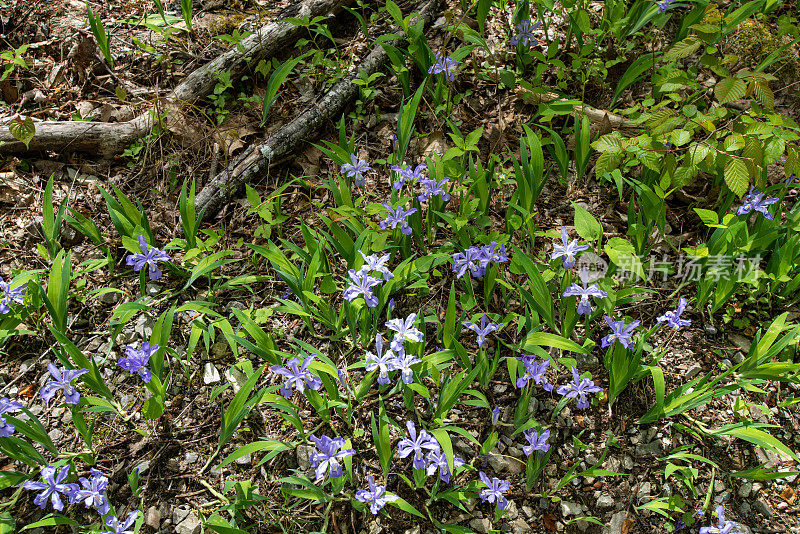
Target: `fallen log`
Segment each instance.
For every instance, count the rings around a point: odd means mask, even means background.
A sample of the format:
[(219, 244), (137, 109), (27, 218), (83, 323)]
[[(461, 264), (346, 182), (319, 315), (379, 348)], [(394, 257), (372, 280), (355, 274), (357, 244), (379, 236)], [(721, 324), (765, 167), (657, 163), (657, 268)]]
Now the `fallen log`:
[[(339, 82), (319, 100), (308, 106), (289, 123), (279, 129), (262, 143), (250, 146), (225, 169), (210, 180), (195, 198), (195, 210), (204, 218), (217, 213), (230, 198), (238, 192), (242, 185), (268, 170), (270, 166), (281, 161), (321, 128), (323, 124), (341, 113), (347, 103), (358, 94), (359, 86), (352, 82), (363, 70), (367, 77), (378, 71), (388, 58), (383, 46), (376, 45), (360, 65), (350, 71), (346, 77)], [(425, 25), (430, 24), (440, 0), (429, 0), (417, 10)], [(403, 36), (402, 31), (397, 34)]]
[[(262, 26), (252, 35), (241, 41), (240, 46), (234, 47), (191, 73), (169, 94), (158, 103), (163, 109), (175, 106), (180, 108), (183, 104), (210, 94), (217, 83), (217, 72), (230, 71), (232, 79), (238, 79), (250, 65), (256, 64), (260, 59), (273, 56), (300, 36), (305, 29), (284, 20), (288, 17), (307, 16), (312, 17), (334, 13), (351, 0), (311, 0), (288, 8), (279, 15), (279, 20)], [(155, 123), (154, 110), (150, 109), (129, 121), (117, 123), (101, 123), (74, 121), (44, 121), (35, 123), (36, 132), (28, 147), (13, 137), (7, 127), (0, 128), (0, 154), (18, 154), (46, 150), (57, 152), (78, 151), (95, 153), (105, 156), (116, 154), (150, 132)]]

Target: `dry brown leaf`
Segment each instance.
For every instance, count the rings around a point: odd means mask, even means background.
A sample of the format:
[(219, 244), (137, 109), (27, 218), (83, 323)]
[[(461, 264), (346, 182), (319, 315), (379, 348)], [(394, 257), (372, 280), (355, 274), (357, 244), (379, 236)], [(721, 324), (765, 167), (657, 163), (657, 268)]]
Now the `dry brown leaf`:
[(551, 514), (543, 515), (544, 525), (546, 530), (550, 532), (554, 532), (557, 530), (556, 523), (556, 516)]
[(26, 398), (32, 398), (36, 391), (36, 384), (29, 384), (23, 388), (18, 392), (18, 396)]
[(634, 523), (634, 519), (629, 517), (628, 517), (623, 521), (621, 529), (621, 534), (627, 534), (630, 530)]
[(796, 494), (791, 486), (787, 486), (780, 494), (781, 498), (789, 504), (792, 505), (796, 502)]

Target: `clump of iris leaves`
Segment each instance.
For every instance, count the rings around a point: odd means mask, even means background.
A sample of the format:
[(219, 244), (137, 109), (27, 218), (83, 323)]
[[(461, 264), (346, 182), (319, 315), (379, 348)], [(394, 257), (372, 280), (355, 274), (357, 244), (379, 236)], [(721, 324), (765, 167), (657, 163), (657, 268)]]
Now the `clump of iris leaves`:
[[(419, 517), (448, 532), (469, 532), (467, 527), (447, 523), (443, 507), (465, 511), (465, 501), (476, 498), (502, 522), (510, 501), (535, 496), (557, 499), (576, 477), (618, 477), (601, 466), (617, 440), (609, 431), (601, 457), (589, 467), (576, 460), (555, 483), (543, 483), (542, 474), (553, 452), (566, 438), (553, 427), (557, 415), (570, 403), (579, 411), (615, 414), (614, 407), (631, 383), (644, 382), (654, 393), (650, 409), (637, 417), (641, 425), (684, 416), (683, 427), (699, 438), (733, 437), (797, 460), (795, 453), (770, 433), (770, 424), (752, 422), (743, 409), (738, 422), (712, 429), (687, 414), (724, 395), (761, 391), (767, 381), (797, 382), (798, 365), (792, 360), (800, 332), (783, 313), (758, 330), (749, 352), (738, 364), (716, 368), (668, 391), (661, 360), (694, 317), (716, 312), (740, 290), (774, 299), (793, 295), (799, 285), (800, 206), (784, 199), (796, 181), (768, 184), (758, 177), (743, 199), (726, 189), (717, 204), (697, 209), (706, 241), (689, 251), (704, 268), (718, 255), (759, 257), (756, 274), (735, 278), (704, 278), (675, 287), (655, 319), (628, 317), (625, 310), (653, 294), (644, 273), (653, 235), (661, 233), (671, 177), (648, 164), (637, 181), (616, 170), (597, 177), (602, 185), (627, 186), (630, 207), (627, 236), (604, 239), (601, 222), (577, 204), (572, 227), (538, 227), (534, 222), (535, 206), (548, 179), (567, 181), (573, 169), (583, 176), (593, 149), (608, 153), (610, 137), (592, 144), (586, 117), (574, 118), (575, 149), (569, 152), (559, 133), (542, 125), (525, 126), (518, 157), (493, 155), (483, 165), (477, 147), (483, 128), (464, 135), (448, 117), (456, 97), (456, 79), (474, 74), (465, 66), (468, 56), (487, 46), (481, 34), (492, 2), (477, 4), (480, 33), (462, 26), (465, 44), (433, 52), (420, 26), (389, 1), (385, 7), (409, 36), (408, 56), (425, 80), (413, 94), (405, 58), (388, 43), (393, 72), (404, 92), (391, 152), (369, 163), (340, 121), (338, 142), (317, 147), (340, 168), (320, 183), (331, 202), (314, 201), (319, 227), (300, 222), (297, 241), (283, 240), (281, 198), (295, 178), (264, 199), (248, 185), (249, 216), (261, 222), (246, 259), (218, 246), (222, 231), (199, 228), (193, 181), (182, 184), (179, 203), (182, 236), (160, 246), (148, 223), (148, 211), (117, 188), (100, 189), (126, 255), (117, 254), (94, 221), (64, 203), (54, 208), (52, 177), (44, 190), (42, 255), (50, 271), (25, 271), (0, 284), (0, 341), (31, 334), (53, 339), (48, 376), (34, 399), (55, 415), (68, 413), (83, 445), (80, 450), (60, 450), (44, 425), (24, 402), (0, 398), (0, 448), (15, 467), (0, 471), (2, 486), (15, 492), (0, 516), (0, 526), (15, 530), (14, 506), (25, 498), (49, 513), (27, 527), (64, 525), (117, 534), (138, 532), (145, 518), (139, 509), (121, 509), (107, 493), (109, 474), (99, 467), (94, 432), (102, 417), (135, 426), (139, 414), (150, 420), (161, 418), (174, 383), (195, 377), (193, 353), (223, 338), (240, 362), (232, 367), (242, 379), (233, 394), (224, 383), (209, 394), (221, 411), (218, 441), (197, 474), (217, 473), (239, 458), (255, 454), (262, 465), (309, 445), (310, 470), (288, 469), (274, 480), (289, 501), (323, 504), (325, 532), (333, 506), (353, 508), (366, 519), (374, 515)], [(111, 339), (139, 314), (158, 316), (148, 341), (118, 348), (122, 356), (87, 354), (73, 340), (68, 324), (69, 308), (119, 288), (88, 289), (78, 281), (103, 268), (123, 278), (139, 275), (139, 297), (117, 305), (108, 323)], [(723, 468), (685, 446), (658, 460), (658, 475), (679, 485), (677, 493), (656, 498), (637, 507), (663, 515), (668, 530), (706, 521), (700, 533), (736, 532), (722, 505), (711, 509), (711, 484), (704, 496), (697, 485), (700, 464), (722, 474)], [(218, 506), (203, 518), (206, 528), (219, 533), (246, 532), (267, 519), (258, 512), (266, 500), (251, 483), (233, 475), (219, 492), (207, 484)], [(421, 100), (427, 92), (432, 109), (450, 126), (454, 148), (410, 162), (409, 149)], [(537, 48), (542, 31), (527, 1), (513, 6), (508, 44), (522, 70), (545, 57)], [(266, 281), (283, 288), (275, 306), (259, 309), (233, 307), (223, 316), (215, 296), (232, 291), (256, 291)], [(486, 458), (496, 454), (500, 434), (508, 436), (524, 453), (522, 475), (500, 478), (486, 471)], [(104, 253), (77, 266), (58, 240), (62, 223), (74, 226)], [(285, 422), (284, 432), (244, 442), (241, 425), (254, 410), (269, 410)], [(635, 1), (633, 26), (661, 23), (682, 3)], [(142, 403), (124, 406), (107, 382), (109, 368), (142, 388)], [(457, 406), (480, 412), (487, 423), (479, 435), (458, 424)], [(286, 341), (269, 327), (294, 316), (308, 332)], [(588, 252), (608, 258), (610, 268), (599, 277), (582, 269), (581, 255)], [(763, 480), (786, 476), (760, 465), (727, 476)], [(666, 132), (651, 145), (668, 153), (687, 141)], [(492, 403), (494, 384), (504, 384), (516, 393), (502, 406)], [(225, 274), (245, 260), (269, 274)], [(188, 316), (188, 341), (178, 350), (176, 322)], [(602, 369), (580, 369), (582, 354), (602, 357)], [(127, 475), (134, 496), (144, 505), (137, 469)], [(530, 409), (533, 399), (552, 401), (543, 419)], [(731, 163), (719, 160), (718, 179), (729, 185)], [(206, 299), (186, 300), (185, 293), (207, 283)], [(571, 438), (577, 460), (587, 446), (575, 434)], [(696, 22), (709, 12), (687, 6)], [(401, 409), (387, 409), (388, 399), (401, 399)], [(79, 505), (97, 516), (66, 512)], [(468, 458), (454, 441), (474, 447)], [(685, 164), (697, 165), (695, 149)], [(572, 518), (602, 524), (597, 517)]]

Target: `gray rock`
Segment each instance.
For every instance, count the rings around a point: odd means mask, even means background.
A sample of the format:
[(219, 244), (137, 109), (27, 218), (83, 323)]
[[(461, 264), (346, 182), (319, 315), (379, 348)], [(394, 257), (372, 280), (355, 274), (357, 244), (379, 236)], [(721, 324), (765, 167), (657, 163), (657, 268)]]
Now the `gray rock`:
[(245, 455), (240, 457), (235, 460), (235, 463), (239, 465), (250, 465), (252, 462), (252, 455), (248, 453), (248, 454)]
[(58, 442), (62, 437), (63, 439), (64, 434), (61, 430), (56, 428), (48, 432), (48, 435), (53, 442)]
[(622, 534), (622, 527), (625, 520), (627, 516), (627, 512), (621, 511), (614, 514), (611, 519), (608, 529), (608, 534)]
[(145, 290), (147, 295), (153, 297), (157, 296), (161, 291), (162, 287), (158, 284), (153, 282), (147, 282)]
[(752, 482), (747, 481), (742, 484), (737, 493), (740, 497), (745, 498), (749, 496), (753, 490), (753, 486)]
[(111, 305), (115, 304), (120, 300), (121, 294), (119, 291), (111, 291), (103, 293), (99, 297), (99, 301), (103, 304), (107, 305)]
[(728, 340), (733, 343), (734, 346), (746, 354), (750, 351), (752, 341), (738, 334), (728, 334)]
[(149, 339), (152, 333), (153, 328), (155, 323), (152, 318), (145, 314), (140, 314), (137, 318), (134, 327), (134, 331), (140, 338), (145, 339)]
[(191, 509), (190, 509), (185, 505), (181, 505), (173, 509), (172, 516), (172, 524), (176, 525), (184, 521), (185, 518), (191, 513)]
[(525, 469), (525, 464), (518, 460), (512, 457), (501, 455), (493, 455), (490, 456), (488, 461), (495, 473), (506, 473), (514, 475), (523, 472)]
[(203, 381), (205, 385), (208, 385), (220, 382), (221, 378), (219, 373), (215, 366), (211, 362), (207, 362), (204, 366)]
[(421, 534), (421, 527), (418, 525), (410, 529), (406, 529), (404, 533), (405, 534)]
[(650, 443), (643, 445), (637, 445), (635, 450), (635, 454), (640, 457), (645, 456), (657, 455), (661, 454), (662, 450), (661, 442), (657, 440)]
[(594, 370), (598, 368), (600, 364), (599, 360), (597, 356), (593, 354), (584, 354), (578, 353), (576, 356), (576, 360), (577, 366), (580, 371), (589, 370)]
[(198, 516), (196, 512), (190, 511), (183, 521), (176, 525), (175, 530), (176, 534), (200, 534), (202, 527)]
[(509, 499), (509, 501), (504, 513), (504, 517), (510, 521), (516, 519), (519, 515), (519, 513), (515, 501)]
[(651, 492), (651, 483), (646, 481), (642, 483), (638, 486), (637, 493), (637, 498), (641, 501), (645, 500), (650, 498)]
[(510, 526), (510, 530), (511, 534), (527, 534), (533, 531), (529, 525), (521, 518), (517, 518), (511, 522)]
[(148, 460), (144, 460), (135, 466), (134, 469), (138, 470), (138, 472), (140, 476), (144, 474), (148, 471), (150, 465), (150, 461)]
[(492, 527), (491, 521), (487, 518), (477, 518), (470, 521), (469, 526), (476, 532), (480, 534), (488, 534)]
[(711, 325), (706, 325), (704, 329), (707, 336), (716, 336), (718, 332), (717, 328)]
[(561, 501), (561, 512), (564, 517), (575, 516), (580, 516), (582, 509), (581, 505), (577, 503), (573, 503), (566, 501)]
[(608, 509), (612, 508), (614, 504), (614, 500), (612, 496), (608, 494), (602, 494), (597, 498), (596, 506), (601, 509)]
[(24, 373), (35, 367), (37, 361), (33, 358), (29, 358), (22, 362), (19, 369), (19, 373)]
[(754, 508), (761, 514), (768, 518), (772, 517), (774, 513), (772, 509), (769, 504), (762, 499), (757, 499), (753, 504)]
[(715, 493), (719, 493), (725, 490), (725, 485), (723, 480), (717, 479), (714, 482), (714, 491)]
[(145, 517), (145, 524), (156, 530), (160, 529), (161, 521), (161, 513), (157, 507), (151, 506), (147, 511)]
[(693, 364), (687, 370), (685, 374), (687, 379), (690, 380), (697, 376), (701, 371), (701, 366), (697, 364)]
[(629, 470), (633, 469), (634, 465), (634, 462), (632, 457), (628, 455), (624, 455), (622, 462), (622, 466), (625, 470)]
[(301, 470), (305, 472), (309, 470), (311, 465), (310, 457), (315, 451), (315, 447), (307, 445), (298, 445), (296, 450), (297, 458), (298, 465)]
[(734, 364), (738, 364), (743, 362), (745, 357), (745, 356), (741, 351), (737, 351), (732, 357), (732, 360)]
[(199, 458), (198, 454), (192, 451), (190, 451), (185, 454), (184, 460), (186, 464), (192, 464), (197, 462)]

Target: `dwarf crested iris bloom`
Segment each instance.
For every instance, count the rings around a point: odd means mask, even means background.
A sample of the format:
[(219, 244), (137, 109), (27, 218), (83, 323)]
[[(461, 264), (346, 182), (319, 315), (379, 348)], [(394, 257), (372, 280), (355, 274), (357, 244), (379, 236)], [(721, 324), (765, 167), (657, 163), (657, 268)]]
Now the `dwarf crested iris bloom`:
[(410, 366), (421, 362), (421, 359), (414, 357), (414, 355), (406, 353), (403, 347), (401, 346), (395, 357), (394, 361), (391, 365), (391, 370), (401, 370), (401, 379), (405, 385), (413, 382), (413, 371)]
[(172, 258), (168, 254), (155, 247), (148, 248), (145, 236), (140, 234), (137, 239), (141, 249), (142, 253), (135, 253), (127, 256), (126, 263), (129, 266), (133, 266), (134, 271), (140, 271), (146, 265), (150, 266), (148, 272), (150, 280), (156, 280), (160, 279), (163, 273), (158, 267), (157, 262), (164, 261), (168, 261)]
[(151, 377), (151, 373), (147, 368), (151, 356), (160, 349), (159, 345), (155, 344), (151, 345), (147, 342), (143, 342), (141, 349), (136, 349), (133, 345), (126, 346), (125, 351), (126, 357), (118, 360), (118, 365), (132, 374), (138, 373), (145, 383), (149, 383)]
[(481, 253), (483, 257), (484, 267), (488, 266), (489, 262), (503, 263), (508, 261), (508, 257), (506, 251), (505, 244), (501, 244), (498, 249), (498, 243), (492, 240), (489, 244), (481, 247)]
[(47, 368), (53, 380), (47, 383), (40, 391), (40, 396), (45, 402), (49, 402), (58, 391), (63, 391), (66, 403), (77, 405), (81, 394), (70, 384), (73, 380), (90, 371), (87, 369), (60, 370), (52, 363), (48, 363)]
[(349, 301), (353, 300), (359, 296), (363, 296), (368, 307), (376, 307), (380, 301), (374, 294), (371, 288), (381, 283), (381, 280), (365, 273), (364, 269), (357, 271), (350, 269), (348, 273), (351, 279), (351, 284), (343, 291), (343, 298)]
[(656, 4), (658, 7), (657, 14), (660, 14), (664, 13), (675, 0), (661, 0), (656, 2)]
[(79, 481), (83, 489), (80, 489), (73, 494), (73, 502), (84, 502), (86, 508), (95, 508), (101, 515), (105, 515), (109, 512), (110, 504), (106, 497), (105, 493), (109, 480), (102, 472), (94, 468), (91, 468), (91, 478), (81, 477)]
[(354, 180), (354, 184), (358, 187), (363, 187), (365, 184), (365, 177), (362, 175), (371, 169), (365, 160), (359, 159), (355, 154), (351, 154), (350, 156), (351, 164), (342, 164), (340, 171), (341, 173)]
[(393, 338), (391, 345), (392, 350), (399, 353), (403, 346), (403, 342), (406, 340), (414, 342), (422, 342), (424, 338), (423, 333), (413, 326), (418, 314), (412, 313), (405, 319), (396, 318), (386, 322), (385, 326), (396, 333)]
[(540, 451), (545, 454), (550, 448), (550, 444), (547, 442), (550, 436), (550, 430), (545, 430), (540, 434), (534, 429), (528, 429), (523, 434), (529, 444), (528, 446), (523, 446), (523, 451), (526, 456), (530, 456), (535, 451)]
[(45, 509), (49, 500), (56, 511), (63, 511), (64, 505), (61, 499), (61, 494), (63, 494), (71, 500), (73, 493), (78, 490), (77, 484), (64, 482), (68, 475), (70, 468), (68, 464), (57, 471), (55, 466), (47, 466), (41, 469), (41, 476), (43, 481), (28, 481), (24, 483), (23, 487), (28, 490), (33, 491), (41, 491), (34, 499), (34, 504), (38, 506), (42, 509)]
[(380, 222), (380, 228), (385, 229), (390, 228), (395, 229), (399, 223), (403, 235), (409, 235), (412, 233), (412, 229), (406, 220), (406, 217), (416, 212), (418, 208), (412, 208), (408, 210), (404, 210), (400, 207), (394, 209), (388, 204), (384, 203), (383, 205), (387, 210), (387, 218)]
[(640, 320), (633, 321), (626, 326), (624, 319), (617, 321), (615, 321), (607, 315), (603, 317), (613, 332), (602, 338), (602, 349), (611, 346), (615, 341), (619, 341), (626, 349), (631, 349), (634, 347), (633, 336), (633, 330), (640, 324)]
[(667, 324), (676, 331), (683, 326), (688, 326), (691, 324), (691, 320), (681, 318), (680, 316), (684, 312), (687, 303), (686, 299), (682, 297), (680, 299), (676, 310), (672, 311), (673, 310), (667, 311), (664, 315), (657, 317), (657, 322), (660, 324)]
[(134, 525), (140, 511), (133, 511), (123, 523), (120, 523), (116, 516), (109, 516), (105, 518), (105, 526), (112, 530), (103, 531), (101, 534), (134, 534)]
[(543, 389), (548, 392), (553, 390), (553, 386), (548, 381), (545, 375), (550, 363), (550, 359), (543, 360), (541, 363), (536, 364), (536, 356), (523, 354), (519, 359), (523, 364), (525, 368), (525, 373), (517, 379), (516, 384), (518, 388), (522, 388), (526, 386), (531, 379), (534, 383), (542, 385)]
[(568, 398), (577, 398), (578, 400), (576, 407), (580, 409), (588, 408), (590, 404), (586, 396), (588, 394), (602, 391), (602, 388), (594, 385), (593, 381), (585, 377), (581, 379), (576, 368), (572, 365), (571, 370), (573, 377), (573, 382), (559, 387), (557, 393)]
[(365, 255), (361, 250), (357, 251), (360, 253), (365, 263), (361, 267), (357, 273), (362, 276), (371, 272), (377, 271), (381, 273), (383, 280), (389, 280), (394, 278), (393, 273), (386, 267), (391, 255), (388, 253), (379, 257), (377, 254)]
[(420, 179), (419, 182), (425, 188), (418, 197), (419, 202), (427, 202), (431, 196), (440, 196), (444, 202), (448, 202), (452, 196), (444, 189), (445, 184), (449, 181), (449, 177), (444, 177), (441, 181), (438, 182), (434, 179)]
[(773, 216), (769, 211), (768, 207), (780, 200), (777, 198), (765, 198), (765, 194), (751, 186), (750, 190), (743, 200), (743, 204), (737, 209), (737, 215), (743, 215), (748, 214), (754, 210), (762, 213), (764, 217), (769, 220), (773, 220)]
[(795, 173), (791, 173), (788, 177), (785, 183), (785, 186), (790, 186), (795, 180)]
[(283, 387), (280, 390), (281, 395), (286, 398), (290, 397), (292, 393), (292, 388), (303, 394), (306, 387), (313, 390), (318, 390), (323, 383), (320, 378), (310, 373), (307, 369), (309, 365), (314, 359), (316, 355), (309, 355), (303, 360), (302, 364), (298, 366), (298, 358), (289, 358), (286, 363), (287, 367), (276, 365), (271, 366), (271, 371), (276, 374), (286, 376)]
[(538, 39), (533, 34), (533, 30), (537, 29), (542, 25), (541, 20), (531, 24), (530, 20), (524, 20), (516, 25), (517, 34), (511, 37), (510, 44), (514, 46), (521, 42), (523, 46), (538, 46)]
[(716, 509), (718, 520), (718, 526), (701, 527), (698, 534), (728, 534), (733, 532), (736, 525), (734, 522), (725, 520), (724, 515), (724, 506), (718, 505)]
[(383, 348), (383, 340), (380, 334), (376, 334), (376, 349), (377, 355), (367, 351), (365, 355), (366, 364), (365, 369), (369, 372), (378, 369), (379, 371), (377, 381), (380, 384), (390, 384), (388, 372), (393, 370), (396, 362), (396, 358), (393, 352), (389, 350), (384, 353)]
[(491, 333), (497, 331), (502, 328), (503, 324), (501, 323), (487, 323), (487, 316), (485, 313), (481, 320), (480, 326), (479, 326), (472, 322), (463, 322), (462, 325), (477, 334), (477, 341), (478, 347), (481, 347), (485, 340), (485, 337)]
[(393, 187), (398, 190), (401, 190), (407, 180), (421, 179), (423, 172), (427, 169), (427, 165), (423, 162), (414, 167), (408, 166), (405, 169), (397, 165), (392, 165), (391, 170), (398, 174), (398, 179), (394, 182)]
[(321, 481), (327, 471), (331, 479), (341, 477), (343, 473), (342, 467), (339, 461), (344, 458), (355, 454), (355, 449), (342, 449), (345, 445), (345, 440), (341, 437), (331, 438), (327, 436), (316, 438), (313, 434), (308, 438), (316, 444), (317, 448), (320, 452), (311, 454), (311, 467), (315, 469), (315, 482)]
[(582, 285), (573, 284), (563, 292), (563, 297), (569, 297), (574, 296), (579, 298), (576, 312), (580, 315), (587, 315), (591, 313), (592, 309), (591, 302), (588, 297), (604, 298), (607, 297), (607, 293), (599, 288), (596, 283), (587, 287), (588, 273), (588, 269), (581, 269), (580, 274)]
[[(428, 453), (426, 457), (427, 466), (426, 467), (426, 475), (429, 476), (434, 475), (438, 469), (440, 480), (445, 483), (449, 483), (451, 476), (445, 453), (439, 448)], [(453, 458), (453, 467), (459, 467), (465, 465), (465, 462), (460, 458), (454, 455)]]
[(481, 491), (480, 496), (482, 502), (496, 503), (496, 507), (501, 510), (505, 509), (508, 504), (507, 498), (502, 494), (510, 489), (510, 482), (494, 477), (490, 481), (488, 477), (484, 472), (480, 472), (479, 476), (482, 482), (487, 488)]
[(495, 406), (492, 411), (492, 415), (491, 418), (492, 422), (492, 426), (496, 426), (498, 424), (500, 417), (500, 411), (499, 406)]
[(421, 428), (418, 434), (414, 422), (409, 420), (406, 425), (409, 437), (402, 439), (398, 444), (398, 454), (400, 458), (405, 458), (414, 452), (413, 465), (414, 469), (421, 469), (425, 468), (427, 454), (432, 451), (440, 451), (441, 448), (437, 440)]
[(11, 401), (6, 397), (0, 398), (0, 437), (7, 437), (13, 434), (15, 430), (14, 425), (6, 421), (6, 418), (2, 417), (5, 413), (21, 411), (23, 405), (20, 403)]
[(551, 260), (554, 260), (560, 257), (563, 257), (563, 267), (566, 269), (570, 269), (574, 267), (577, 253), (589, 249), (589, 245), (578, 245), (578, 240), (576, 239), (570, 242), (569, 241), (566, 227), (562, 226), (561, 229), (561, 238), (562, 244), (555, 244), (553, 253), (551, 255)]
[(460, 62), (448, 56), (442, 57), (440, 52), (436, 53), (435, 63), (429, 68), (428, 73), (431, 74), (438, 74), (444, 72), (447, 81), (453, 81), (455, 77), (455, 71)]
[(11, 288), (9, 283), (5, 282), (0, 276), (0, 290), (2, 290), (4, 294), (2, 300), (0, 300), (0, 314), (7, 314), (10, 310), (9, 303), (12, 301), (16, 302), (20, 304), (24, 303), (24, 297), (26, 290), (26, 286), (19, 286)]
[(369, 489), (361, 489), (356, 492), (356, 499), (363, 503), (370, 503), (370, 510), (373, 515), (377, 515), (378, 513), (387, 503), (397, 501), (398, 495), (386, 494), (386, 486), (376, 485), (373, 476), (369, 474), (368, 479)]
[(453, 270), (456, 274), (456, 278), (461, 278), (468, 270), (472, 276), (479, 278), (483, 276), (485, 269), (480, 268), (480, 263), (483, 257), (483, 255), (480, 249), (476, 247), (468, 247), (464, 253), (453, 253)]

